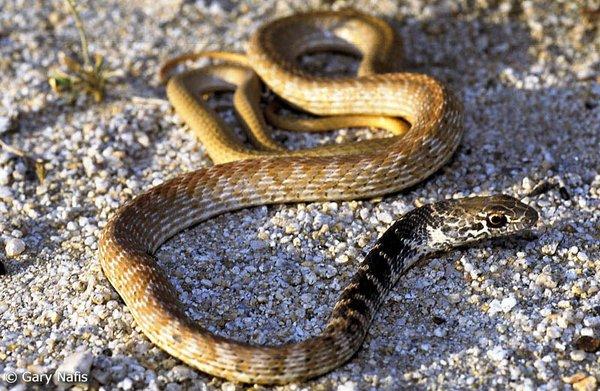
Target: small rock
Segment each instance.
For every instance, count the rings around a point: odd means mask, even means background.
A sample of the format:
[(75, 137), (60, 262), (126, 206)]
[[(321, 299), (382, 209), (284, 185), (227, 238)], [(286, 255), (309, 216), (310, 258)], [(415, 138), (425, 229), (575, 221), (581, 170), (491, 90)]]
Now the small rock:
[(546, 287), (551, 289), (556, 288), (557, 284), (555, 281), (553, 281), (552, 277), (546, 274), (542, 273), (536, 278), (535, 283), (540, 286)]
[(378, 212), (377, 215), (378, 220), (385, 224), (389, 224), (393, 222), (393, 217), (387, 212)]
[(587, 336), (592, 337), (594, 336), (594, 332), (592, 328), (586, 327), (581, 329), (580, 334), (583, 336)]
[(455, 304), (461, 301), (461, 296), (458, 294), (452, 293), (447, 296), (448, 301), (451, 303)]
[(570, 200), (571, 197), (567, 189), (563, 186), (559, 187), (559, 193), (562, 199), (566, 201), (566, 200)]
[(222, 382), (221, 389), (223, 391), (234, 391), (236, 390), (236, 386), (234, 383), (228, 382), (224, 382), (223, 384)]
[(5, 247), (6, 254), (10, 257), (14, 257), (20, 255), (25, 249), (25, 245), (24, 241), (18, 238), (11, 238), (6, 240)]
[(339, 256), (338, 256), (335, 260), (336, 263), (341, 264), (347, 263), (350, 259), (347, 254), (343, 254)]
[(0, 200), (8, 201), (13, 200), (13, 196), (11, 188), (10, 188), (6, 186), (0, 186)]
[(0, 116), (0, 134), (7, 132), (11, 127), (11, 119), (8, 117), (4, 116)]
[(93, 177), (95, 174), (97, 170), (96, 166), (93, 160), (90, 156), (84, 156), (82, 159), (82, 164), (85, 172), (88, 177)]
[(180, 391), (182, 390), (182, 386), (176, 383), (168, 383), (165, 387), (165, 391)]
[(586, 374), (582, 373), (583, 372), (579, 372), (571, 376), (565, 377), (563, 377), (563, 381), (566, 383), (571, 384), (578, 382), (585, 378), (586, 378)]
[(506, 358), (507, 354), (507, 351), (500, 346), (496, 346), (487, 352), (487, 356), (491, 359), (495, 361), (501, 361)]
[(343, 383), (338, 385), (337, 390), (338, 391), (354, 391), (358, 389), (356, 383), (351, 381), (347, 381)]
[(586, 353), (582, 350), (575, 350), (570, 353), (571, 360), (579, 362), (584, 360), (586, 356)]
[(133, 387), (133, 381), (129, 378), (127, 377), (118, 383), (118, 387), (124, 390), (131, 390)]
[(252, 250), (259, 250), (263, 249), (267, 247), (267, 245), (264, 241), (260, 240), (251, 240), (250, 242), (250, 246)]
[(433, 316), (432, 320), (436, 325), (440, 325), (446, 323), (446, 320), (444, 318), (437, 316)]
[(546, 335), (550, 338), (555, 339), (560, 338), (561, 334), (562, 336), (562, 331), (559, 327), (555, 326), (554, 326), (547, 328)]
[(98, 381), (101, 384), (107, 384), (108, 382), (111, 378), (111, 376), (110, 372), (106, 371), (94, 370), (92, 374), (93, 374), (94, 379)]
[(574, 383), (573, 384), (573, 389), (576, 391), (596, 391), (597, 389), (597, 382), (596, 378), (592, 376), (588, 376), (581, 380)]
[(88, 383), (90, 376), (90, 372), (93, 361), (93, 354), (88, 350), (85, 351), (77, 352), (67, 356), (56, 370), (53, 377), (55, 385), (70, 385), (76, 383)]
[(5, 186), (9, 184), (10, 182), (11, 176), (11, 172), (6, 168), (2, 168), (4, 169), (0, 169), (0, 186)]
[(488, 315), (494, 315), (502, 311), (502, 308), (500, 300), (494, 299), (489, 303)]
[(517, 301), (514, 297), (510, 296), (502, 300), (501, 304), (501, 308), (504, 313), (508, 313), (509, 312), (516, 306), (517, 302)]

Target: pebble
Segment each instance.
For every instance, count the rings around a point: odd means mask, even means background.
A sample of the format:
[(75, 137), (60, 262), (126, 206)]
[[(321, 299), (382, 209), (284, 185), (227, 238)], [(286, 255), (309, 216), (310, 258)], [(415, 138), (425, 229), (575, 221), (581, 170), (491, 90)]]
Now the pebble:
[(551, 276), (542, 273), (536, 278), (535, 283), (540, 286), (546, 287), (552, 289), (557, 287), (557, 283), (553, 280)]
[(495, 361), (501, 361), (505, 359), (507, 357), (508, 353), (505, 349), (500, 346), (495, 346), (495, 347), (487, 352), (487, 356), (491, 359)]
[(22, 239), (18, 238), (8, 238), (5, 242), (5, 251), (8, 257), (15, 257), (21, 254), (25, 251), (26, 246), (24, 241)]
[(563, 381), (566, 383), (571, 384), (578, 382), (587, 377), (585, 373), (581, 372), (579, 372), (571, 376), (563, 377)]
[(580, 333), (582, 336), (593, 337), (594, 335), (594, 331), (593, 329), (588, 327), (585, 327), (581, 329)]
[(455, 304), (459, 303), (462, 299), (460, 295), (458, 294), (453, 294), (455, 293), (447, 295), (447, 298), (450, 303)]
[(170, 372), (170, 376), (173, 381), (178, 382), (182, 382), (197, 378), (198, 376), (194, 370), (186, 366), (182, 365), (174, 366)]
[(86, 350), (84, 351), (76, 352), (66, 357), (56, 370), (53, 378), (56, 385), (67, 384), (72, 384), (70, 383), (62, 383), (58, 374), (63, 374), (67, 376), (77, 374), (82, 375), (82, 381), (84, 376), (89, 379), (89, 375), (94, 358), (90, 350)]
[(335, 262), (339, 264), (343, 264), (347, 263), (350, 259), (346, 254), (341, 254), (340, 256), (336, 257)]
[(573, 350), (570, 354), (571, 359), (574, 361), (583, 361), (586, 357), (586, 353), (582, 350)]
[(13, 200), (13, 195), (12, 191), (9, 187), (5, 186), (0, 186), (0, 200), (6, 201), (10, 201)]
[(12, 173), (6, 168), (1, 168), (0, 171), (0, 186), (5, 186), (9, 184), (11, 180)]
[(589, 259), (588, 254), (582, 251), (579, 251), (577, 254), (577, 258), (582, 262), (587, 262)]
[(10, 129), (11, 125), (11, 119), (8, 117), (4, 116), (0, 116), (0, 135), (6, 132)]
[(357, 384), (355, 382), (351, 381), (346, 381), (338, 386), (336, 389), (336, 391), (354, 391), (358, 390)]
[(546, 334), (549, 338), (556, 339), (561, 337), (562, 336), (562, 332), (561, 328), (556, 326), (553, 326), (546, 329)]
[(494, 315), (502, 311), (502, 308), (501, 303), (499, 300), (495, 299), (489, 303), (489, 307), (488, 312), (490, 315)]
[(517, 304), (517, 300), (512, 296), (506, 298), (502, 300), (501, 304), (501, 308), (503, 312), (507, 313), (511, 311), (516, 305)]
[(596, 391), (598, 387), (597, 384), (597, 379), (593, 376), (588, 376), (574, 383), (573, 384), (573, 389), (576, 391)]
[(377, 215), (378, 220), (385, 224), (390, 224), (393, 222), (393, 218), (390, 213), (386, 212), (378, 212)]
[(126, 378), (122, 380), (118, 383), (118, 387), (124, 390), (129, 390), (133, 389), (134, 385), (132, 379), (131, 379), (127, 377), (128, 378)]

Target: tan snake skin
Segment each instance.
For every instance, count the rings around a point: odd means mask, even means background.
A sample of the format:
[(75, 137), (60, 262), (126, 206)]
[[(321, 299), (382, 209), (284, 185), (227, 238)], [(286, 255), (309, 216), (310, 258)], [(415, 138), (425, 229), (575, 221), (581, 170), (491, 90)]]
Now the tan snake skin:
[[(152, 342), (189, 365), (209, 374), (237, 381), (252, 383), (284, 383), (303, 380), (329, 371), (347, 361), (360, 347), (376, 309), (405, 267), (384, 270), (379, 282), (364, 282), (376, 275), (375, 266), (360, 269), (365, 276), (361, 286), (351, 285), (344, 292), (322, 334), (301, 342), (277, 346), (255, 346), (214, 335), (186, 316), (176, 291), (158, 265), (153, 254), (171, 236), (193, 225), (223, 213), (258, 205), (313, 201), (362, 199), (396, 192), (418, 183), (439, 169), (456, 150), (462, 135), (461, 105), (448, 88), (432, 77), (413, 73), (377, 73), (393, 68), (398, 58), (399, 41), (391, 27), (380, 19), (351, 11), (301, 14), (273, 21), (258, 29), (249, 40), (247, 59), (254, 72), (242, 64), (209, 67), (207, 73), (194, 71), (172, 78), (168, 85), (168, 95), (177, 112), (198, 136), (217, 165), (178, 176), (140, 195), (117, 211), (102, 232), (99, 245), (100, 263), (107, 277), (125, 302), (139, 326)], [(205, 90), (238, 87), (240, 116), (264, 129), (264, 121), (257, 106), (258, 77), (270, 88), (292, 105), (315, 115), (351, 115), (400, 118), (411, 124), (405, 135), (313, 150), (287, 153), (264, 131), (253, 138), (258, 150), (249, 149), (239, 142), (224, 124), (197, 96), (191, 86), (201, 86)], [(341, 46), (363, 54), (358, 77), (329, 79), (310, 76), (295, 65), (296, 56), (314, 48)], [(361, 293), (360, 288), (375, 292), (367, 305), (355, 305)]]

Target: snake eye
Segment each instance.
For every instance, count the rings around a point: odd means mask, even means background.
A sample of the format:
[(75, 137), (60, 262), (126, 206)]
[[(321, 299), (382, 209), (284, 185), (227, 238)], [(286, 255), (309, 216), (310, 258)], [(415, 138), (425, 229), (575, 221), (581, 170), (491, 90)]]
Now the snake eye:
[(500, 228), (506, 225), (508, 221), (506, 216), (503, 214), (498, 214), (494, 214), (487, 215), (486, 222), (489, 228)]

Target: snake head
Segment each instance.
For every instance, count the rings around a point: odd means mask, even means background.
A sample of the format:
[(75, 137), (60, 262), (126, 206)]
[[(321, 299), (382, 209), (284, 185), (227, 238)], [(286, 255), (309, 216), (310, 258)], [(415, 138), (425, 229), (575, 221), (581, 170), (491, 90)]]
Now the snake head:
[(453, 247), (459, 246), (484, 239), (511, 235), (533, 227), (539, 218), (536, 210), (515, 198), (505, 195), (494, 195), (492, 196), (472, 197), (445, 201), (432, 206), (434, 218), (427, 228), (430, 238), (431, 247), (437, 250), (447, 250)]

